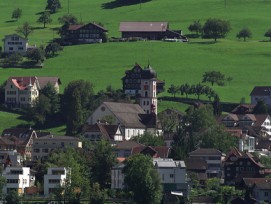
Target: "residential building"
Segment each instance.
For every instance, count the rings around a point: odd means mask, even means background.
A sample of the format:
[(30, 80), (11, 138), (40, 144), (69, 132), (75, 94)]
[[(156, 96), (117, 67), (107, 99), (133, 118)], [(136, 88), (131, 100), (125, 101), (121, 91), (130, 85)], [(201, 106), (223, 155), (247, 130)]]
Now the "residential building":
[[(185, 165), (183, 161), (175, 161), (171, 159), (165, 158), (154, 158), (153, 160), (153, 164), (155, 169), (158, 173), (160, 175), (164, 193), (177, 192), (183, 195), (183, 196), (187, 196), (188, 194), (188, 186), (186, 178), (186, 169)], [(123, 189), (124, 187), (124, 178), (125, 176), (122, 171), (125, 166), (125, 164), (121, 163), (119, 163), (112, 168), (111, 173), (111, 188), (114, 189)]]
[(135, 141), (131, 141), (131, 140), (129, 141), (124, 141), (116, 144), (115, 148), (116, 154), (117, 157), (120, 158), (126, 158), (132, 155), (132, 152), (134, 148), (139, 147), (145, 147), (144, 145), (139, 143)]
[(263, 100), (267, 105), (271, 106), (271, 86), (255, 86), (251, 92), (250, 94), (251, 100), (251, 104), (252, 104), (256, 105), (259, 100)]
[(24, 194), (25, 190), (25, 188), (30, 187), (34, 182), (35, 178), (32, 174), (31, 176), (30, 168), (29, 167), (15, 166), (13, 167), (6, 167), (2, 174), (6, 179), (6, 184), (4, 185), (3, 192), (5, 194), (11, 191), (11, 190), (15, 190), (19, 194)]
[(207, 165), (206, 173), (208, 178), (212, 178), (214, 177), (221, 178), (222, 174), (222, 152), (221, 152), (218, 150), (210, 148), (199, 148), (189, 153), (189, 158), (194, 158), (201, 159), (205, 161), (206, 161)]
[(58, 149), (61, 149), (69, 147), (76, 148), (82, 148), (82, 143), (79, 138), (75, 137), (65, 136), (60, 136), (48, 135), (46, 136), (40, 137), (34, 140), (34, 142), (32, 148), (32, 160), (34, 160), (34, 161), (38, 159), (46, 160), (51, 151)]
[(39, 95), (40, 90), (45, 87), (48, 83), (51, 83), (55, 88), (58, 94), (59, 92), (59, 86), (61, 83), (60, 79), (57, 77), (42, 77), (31, 76), (27, 77), (11, 77), (7, 80), (5, 88), (5, 102), (8, 106), (17, 107), (25, 107), (32, 106), (38, 97)]
[(4, 46), (4, 53), (9, 53), (7, 54), (16, 53), (14, 52), (19, 53), (23, 55), (25, 55), (28, 48), (28, 40), (16, 34), (12, 34), (10, 35), (6, 35), (4, 39), (3, 38)]
[[(207, 168), (208, 166), (206, 160), (204, 160), (200, 158), (196, 158), (190, 157), (192, 158), (187, 158), (185, 161), (186, 169), (187, 173), (190, 178), (196, 176), (197, 180), (201, 183), (200, 184), (204, 185), (207, 179), (208, 179), (207, 174)], [(193, 181), (191, 179), (191, 185), (193, 185)]]
[(123, 141), (123, 137), (124, 138), (119, 125), (112, 125), (105, 123), (98, 122), (93, 125), (89, 124), (84, 125), (82, 132), (82, 135), (87, 139), (93, 142), (99, 141), (102, 139), (108, 140), (110, 143), (115, 144), (115, 143)]
[(226, 156), (223, 162), (224, 166), (224, 177), (225, 175), (224, 181), (226, 185), (236, 185), (236, 186), (240, 185), (242, 179), (245, 178), (260, 178), (265, 176), (265, 167), (260, 163), (258, 158), (254, 156), (250, 153), (245, 153), (240, 151), (236, 148), (233, 148)]
[(130, 140), (134, 136), (143, 135), (146, 131), (156, 135), (162, 133), (162, 130), (159, 121), (157, 121), (157, 116), (153, 113), (147, 115), (141, 106), (137, 104), (126, 103), (110, 102), (103, 102), (91, 115), (87, 120), (87, 124), (94, 124), (100, 121), (104, 121), (108, 116), (113, 120), (112, 125), (119, 125), (121, 133), (123, 134), (125, 140)]
[(122, 38), (140, 38), (152, 40), (160, 40), (166, 38), (186, 39), (186, 37), (181, 34), (181, 31), (175, 31), (169, 30), (169, 23), (167, 22), (120, 22), (119, 31), (121, 32)]
[(156, 79), (156, 90), (157, 94), (158, 94), (164, 91), (165, 82), (161, 80), (157, 79), (157, 75), (155, 71), (148, 65), (144, 70), (139, 64), (135, 63), (134, 67), (130, 70), (126, 70), (125, 72), (125, 76), (122, 79), (123, 92), (128, 95), (135, 96), (140, 95), (141, 93), (141, 80), (144, 79)]
[(253, 197), (257, 200), (257, 204), (264, 203), (271, 203), (271, 182), (269, 181), (262, 183), (256, 183), (252, 189), (252, 193)]
[(154, 158), (153, 161), (154, 167), (157, 171), (159, 174), (161, 179), (161, 183), (163, 187), (163, 192), (165, 193), (169, 193), (173, 191), (182, 193), (184, 197), (187, 197), (188, 193), (188, 185), (186, 175), (186, 167), (184, 161), (179, 161), (168, 158)]
[(47, 169), (47, 174), (44, 175), (44, 194), (45, 196), (49, 196), (50, 194), (54, 192), (55, 189), (59, 188), (59, 187), (64, 185), (67, 178), (68, 178), (68, 174), (70, 173), (70, 169), (63, 167), (53, 167)]
[(93, 22), (94, 23), (89, 23), (84, 25), (80, 24), (81, 25), (70, 25), (67, 31), (62, 37), (62, 38), (64, 41), (64, 43), (75, 44), (94, 43), (102, 43), (103, 40), (108, 30), (103, 27), (100, 25)]
[(14, 150), (0, 150), (0, 165), (5, 168), (8, 166), (18, 166), (22, 165), (24, 159), (23, 159), (22, 155), (18, 153), (16, 149)]
[(5, 151), (15, 150), (20, 154), (22, 155), (24, 159), (30, 159), (32, 155), (32, 149), (33, 141), (37, 138), (37, 134), (36, 131), (31, 128), (8, 128), (3, 131), (1, 135), (0, 142), (0, 150)]
[(122, 172), (124, 167), (125, 167), (125, 164), (123, 163), (120, 163), (116, 164), (116, 165), (112, 167), (111, 172), (111, 189), (123, 189), (125, 187), (124, 184), (124, 180), (125, 176)]

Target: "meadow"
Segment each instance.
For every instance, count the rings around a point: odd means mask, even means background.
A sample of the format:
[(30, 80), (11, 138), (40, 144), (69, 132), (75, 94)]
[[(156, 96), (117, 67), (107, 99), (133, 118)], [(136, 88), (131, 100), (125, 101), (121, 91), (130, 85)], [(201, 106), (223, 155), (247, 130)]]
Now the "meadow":
[[(190, 43), (176, 43), (155, 41), (95, 44), (72, 46), (68, 46), (55, 58), (46, 59), (44, 69), (26, 69), (12, 68), (6, 69), (0, 68), (0, 83), (4, 82), (9, 76), (27, 76), (31, 75), (42, 76), (59, 76), (62, 82), (61, 91), (63, 91), (66, 85), (72, 80), (83, 79), (91, 81), (94, 85), (96, 92), (111, 84), (115, 88), (121, 88), (122, 84), (121, 79), (124, 75), (125, 70), (130, 69), (137, 62), (143, 67), (149, 63), (158, 72), (158, 78), (166, 81), (166, 88), (173, 84), (177, 85), (185, 83), (194, 84), (201, 81), (202, 75), (205, 71), (218, 70), (234, 79), (223, 87), (217, 86), (213, 87), (218, 93), (223, 102), (238, 102), (244, 97), (249, 104), (250, 100), (249, 94), (255, 85), (270, 85), (270, 52), (271, 44), (263, 34), (271, 27), (270, 20), (271, 1), (265, 0), (224, 0), (204, 0), (200, 1), (194, 0), (155, 0), (129, 5), (120, 6), (119, 3), (126, 0), (83, 0), (79, 1), (71, 0), (62, 0), (62, 9), (52, 16), (53, 22), (43, 29), (41, 24), (37, 24), (38, 13), (43, 11), (47, 0), (8, 0), (10, 1), (0, 0), (0, 39), (5, 35), (14, 33), (18, 26), (27, 21), (36, 29), (29, 37), (30, 44), (35, 44), (39, 45), (48, 43), (51, 39), (58, 36), (55, 30), (59, 25), (57, 18), (67, 13), (69, 4), (69, 12), (75, 15), (80, 20), (84, 22), (102, 22), (109, 31), (109, 37), (121, 37), (118, 28), (120, 21), (168, 21), (171, 29), (181, 29), (185, 35), (190, 33), (187, 28), (193, 21), (198, 20), (203, 24), (207, 18), (219, 18), (230, 21), (232, 29), (225, 39), (220, 39), (214, 44), (212, 39), (190, 39)], [(245, 42), (236, 38), (237, 32), (246, 26), (252, 31), (252, 38)], [(11, 20), (11, 13), (16, 8), (20, 8), (24, 11), (18, 22)], [(165, 91), (162, 95), (169, 95)]]

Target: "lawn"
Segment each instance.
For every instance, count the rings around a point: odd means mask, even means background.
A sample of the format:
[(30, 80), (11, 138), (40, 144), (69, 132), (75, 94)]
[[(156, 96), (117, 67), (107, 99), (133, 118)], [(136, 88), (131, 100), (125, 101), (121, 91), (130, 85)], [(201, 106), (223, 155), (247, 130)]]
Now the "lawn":
[[(43, 76), (60, 76), (62, 83), (61, 92), (70, 80), (81, 79), (90, 80), (94, 85), (96, 91), (106, 88), (107, 84), (117, 88), (121, 88), (121, 79), (124, 75), (125, 70), (131, 68), (137, 62), (144, 67), (150, 62), (151, 66), (157, 71), (159, 79), (165, 80), (167, 88), (172, 84), (178, 85), (185, 83), (195, 84), (201, 81), (202, 74), (206, 71), (218, 70), (233, 78), (232, 82), (223, 87), (213, 86), (214, 90), (218, 92), (222, 102), (238, 102), (244, 97), (250, 103), (249, 93), (255, 85), (270, 85), (270, 52), (271, 42), (261, 42), (269, 40), (262, 35), (270, 28), (270, 15), (271, 1), (242, 0), (238, 1), (230, 0), (223, 1), (209, 0), (198, 1), (194, 0), (154, 0), (140, 4), (118, 6), (118, 2), (125, 0), (83, 0), (79, 1), (69, 0), (70, 4), (69, 10), (81, 20), (86, 23), (91, 21), (102, 22), (109, 31), (109, 36), (119, 37), (118, 27), (120, 21), (168, 21), (171, 29), (182, 29), (185, 35), (189, 33), (187, 28), (189, 24), (198, 19), (203, 23), (207, 18), (219, 18), (230, 21), (232, 29), (226, 39), (222, 39), (215, 43), (211, 40), (191, 39), (189, 43), (176, 43), (151, 41), (147, 42), (113, 43), (72, 46), (65, 47), (58, 57), (46, 60), (44, 68), (40, 69), (0, 69), (1, 76), (0, 83), (4, 82), (9, 76), (26, 76), (30, 75)], [(43, 30), (41, 24), (36, 23), (38, 15), (45, 7), (46, 0), (35, 1), (31, 0), (0, 0), (0, 38), (15, 32), (16, 28), (27, 20), (35, 29), (33, 34), (29, 36), (30, 44), (45, 44), (58, 35), (54, 28), (59, 27), (57, 18), (68, 12), (68, 0), (61, 1), (63, 8), (57, 13), (52, 15), (53, 22)], [(246, 42), (236, 39), (236, 32), (245, 27), (251, 28), (253, 37)], [(11, 12), (17, 7), (23, 10), (22, 18), (15, 22), (11, 22)], [(161, 95), (168, 95), (166, 92)]]
[(19, 124), (25, 125), (29, 124), (24, 120), (20, 118), (22, 117), (18, 114), (11, 113), (0, 111), (0, 117), (1, 121), (0, 130), (0, 135), (5, 128), (14, 127), (18, 125)]

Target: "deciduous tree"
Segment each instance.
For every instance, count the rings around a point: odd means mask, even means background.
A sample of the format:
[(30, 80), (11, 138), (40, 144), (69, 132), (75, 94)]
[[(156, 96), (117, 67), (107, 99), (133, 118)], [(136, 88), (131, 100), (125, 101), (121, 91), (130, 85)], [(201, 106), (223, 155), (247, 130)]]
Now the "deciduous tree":
[(13, 10), (12, 14), (12, 18), (16, 19), (17, 22), (20, 17), (21, 17), (22, 13), (22, 9), (18, 8), (14, 9), (16, 10)]
[(243, 29), (239, 31), (239, 34), (238, 32), (236, 36), (238, 39), (243, 38), (244, 41), (246, 41), (246, 39), (251, 37), (252, 35), (251, 31), (249, 31), (251, 30), (247, 28), (243, 28)]
[(202, 83), (211, 83), (212, 87), (215, 83), (218, 84), (221, 82), (224, 82), (225, 80), (225, 75), (218, 71), (207, 71), (209, 72), (205, 72), (203, 75), (202, 79)]
[(22, 26), (19, 26), (16, 30), (17, 33), (23, 35), (25, 39), (28, 39), (28, 37), (33, 31), (33, 27), (29, 25), (31, 24), (27, 23), (29, 22), (25, 22)]
[(109, 142), (105, 140), (100, 140), (95, 146), (91, 163), (91, 181), (95, 183), (96, 182), (100, 184), (101, 188), (111, 187), (107, 185), (111, 183), (111, 169), (116, 162), (116, 156), (114, 152), (114, 150)]
[(27, 58), (30, 60), (36, 61), (37, 63), (40, 62), (44, 61), (45, 57), (45, 53), (43, 49), (38, 48), (34, 48), (29, 50), (28, 50), (26, 54)]
[(50, 10), (51, 13), (56, 13), (58, 9), (62, 8), (61, 7), (61, 4), (59, 0), (47, 0), (47, 4), (46, 9)]
[(195, 32), (196, 32), (197, 36), (202, 30), (202, 26), (199, 20), (198, 20), (196, 21), (195, 21), (191, 24), (190, 24), (188, 28), (190, 30), (188, 31)]
[(60, 44), (53, 42), (51, 43), (50, 43), (46, 46), (45, 51), (46, 56), (48, 57), (52, 56), (56, 56), (58, 52), (63, 50), (63, 48)]
[(176, 94), (180, 91), (178, 86), (176, 86), (172, 84), (171, 85), (168, 89), (168, 93), (172, 94), (175, 99)]
[(130, 157), (126, 160), (125, 166), (123, 171), (125, 175), (124, 181), (126, 185), (127, 190), (133, 192), (133, 198), (136, 203), (153, 204), (157, 204), (161, 203), (162, 195), (162, 191), (159, 174), (154, 168), (151, 158), (142, 154), (137, 154)]
[(222, 19), (209, 18), (205, 23), (203, 27), (203, 38), (212, 38), (216, 41), (215, 42), (220, 38), (225, 38), (227, 34), (231, 29), (229, 21), (221, 20)]
[(69, 83), (65, 90), (64, 89), (62, 108), (64, 118), (65, 116), (66, 122), (66, 131), (67, 135), (75, 135), (81, 132), (82, 125), (84, 124), (91, 110), (92, 103), (94, 96), (93, 86), (90, 82), (82, 80), (77, 80)]
[(44, 86), (41, 90), (41, 94), (42, 94), (48, 98), (50, 102), (51, 107), (50, 112), (50, 114), (55, 114), (59, 112), (60, 110), (60, 99), (59, 95), (56, 90), (54, 86), (50, 83), (47, 83), (46, 86)]
[(39, 23), (43, 23), (44, 29), (46, 26), (46, 24), (48, 24), (52, 22), (52, 20), (50, 16), (50, 12), (46, 11), (44, 11), (40, 16), (37, 21)]
[(271, 29), (270, 29), (266, 31), (264, 35), (265, 37), (269, 37), (269, 41), (271, 41)]

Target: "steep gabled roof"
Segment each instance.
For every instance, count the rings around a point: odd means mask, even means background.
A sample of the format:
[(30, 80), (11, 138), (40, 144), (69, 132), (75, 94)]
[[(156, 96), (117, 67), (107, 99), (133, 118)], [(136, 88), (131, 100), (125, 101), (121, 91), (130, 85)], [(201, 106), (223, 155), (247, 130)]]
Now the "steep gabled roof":
[(69, 25), (68, 31), (69, 30), (77, 30), (89, 25), (93, 25), (93, 26), (102, 30), (105, 32), (109, 31), (100, 25), (93, 22), (94, 23), (89, 22), (91, 23), (83, 24)]
[(199, 148), (189, 153), (190, 156), (194, 156), (209, 155), (220, 155), (221, 157), (222, 153), (222, 152), (216, 149), (210, 148)]
[(6, 139), (5, 142), (9, 142), (7, 140), (10, 140), (17, 143), (22, 144), (27, 144), (34, 131), (33, 129), (25, 128), (8, 128), (10, 129), (6, 129), (3, 131), (1, 136)]
[(232, 110), (231, 113), (236, 114), (243, 114), (252, 113), (255, 107), (255, 105), (253, 104), (241, 104), (239, 105)]
[(122, 32), (163, 32), (167, 31), (168, 26), (168, 22), (121, 22), (120, 24), (119, 31)]

